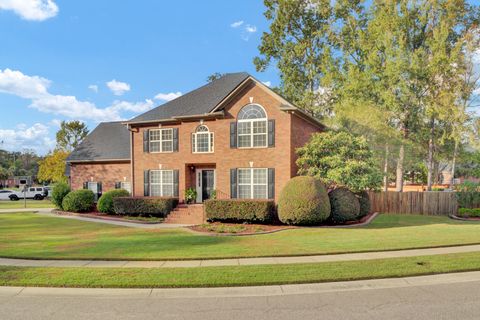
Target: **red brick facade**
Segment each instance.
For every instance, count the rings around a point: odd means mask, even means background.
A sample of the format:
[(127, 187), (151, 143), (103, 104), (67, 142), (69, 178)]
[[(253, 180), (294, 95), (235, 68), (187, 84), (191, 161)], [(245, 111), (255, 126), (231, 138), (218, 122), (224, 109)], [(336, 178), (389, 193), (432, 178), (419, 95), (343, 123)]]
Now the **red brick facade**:
[[(165, 170), (179, 170), (179, 197), (183, 200), (184, 190), (195, 186), (195, 178), (194, 169), (198, 168), (211, 167), (215, 168), (216, 189), (218, 197), (230, 198), (230, 168), (247, 168), (251, 166), (257, 168), (275, 168), (275, 199), (277, 199), (280, 192), (287, 181), (296, 174), (294, 149), (305, 143), (313, 132), (321, 130), (312, 124), (293, 114), (280, 110), (281, 102), (275, 95), (259, 86), (252, 83), (242, 90), (225, 108), (225, 115), (223, 119), (207, 120), (203, 122), (214, 135), (214, 153), (204, 154), (197, 154), (192, 152), (191, 135), (200, 124), (200, 120), (169, 125), (162, 125), (162, 128), (179, 128), (179, 152), (167, 153), (143, 153), (143, 130), (159, 128), (157, 126), (150, 126), (140, 127), (133, 133), (133, 167), (134, 195), (139, 196), (143, 195), (144, 189), (143, 170), (153, 170), (161, 168)], [(252, 102), (261, 105), (266, 111), (268, 119), (275, 119), (275, 147), (246, 149), (238, 148), (230, 148), (230, 123), (236, 120), (237, 115), (241, 108)]]
[(101, 182), (103, 191), (107, 191), (115, 188), (115, 183), (123, 181), (129, 182), (131, 178), (131, 167), (130, 162), (104, 162), (102, 163), (72, 163), (70, 169), (70, 180), (71, 188), (75, 190), (78, 189), (82, 189), (84, 183), (89, 181), (94, 182)]

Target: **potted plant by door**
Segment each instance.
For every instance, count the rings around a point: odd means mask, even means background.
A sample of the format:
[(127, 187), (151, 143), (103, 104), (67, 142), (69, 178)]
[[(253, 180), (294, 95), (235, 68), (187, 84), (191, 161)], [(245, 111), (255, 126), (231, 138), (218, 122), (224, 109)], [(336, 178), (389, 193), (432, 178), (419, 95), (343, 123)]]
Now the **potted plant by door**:
[(197, 193), (195, 189), (194, 188), (190, 188), (185, 190), (185, 200), (187, 204), (190, 204), (195, 202), (197, 197)]

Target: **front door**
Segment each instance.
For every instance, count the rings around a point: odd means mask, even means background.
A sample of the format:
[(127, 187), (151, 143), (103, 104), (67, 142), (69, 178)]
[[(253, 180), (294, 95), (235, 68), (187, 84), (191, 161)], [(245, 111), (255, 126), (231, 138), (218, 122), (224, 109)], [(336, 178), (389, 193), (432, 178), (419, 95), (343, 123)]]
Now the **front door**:
[(197, 183), (197, 189), (196, 187), (197, 195), (197, 202), (200, 203), (212, 197), (212, 195), (215, 188), (215, 169), (197, 169), (196, 175)]

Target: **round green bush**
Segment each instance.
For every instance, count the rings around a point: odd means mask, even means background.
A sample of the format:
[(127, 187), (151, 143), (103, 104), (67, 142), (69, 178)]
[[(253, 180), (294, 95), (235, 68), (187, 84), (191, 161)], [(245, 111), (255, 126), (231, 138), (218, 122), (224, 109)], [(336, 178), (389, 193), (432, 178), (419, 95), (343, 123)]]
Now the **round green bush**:
[(330, 200), (331, 210), (330, 220), (334, 223), (339, 224), (344, 223), (350, 221), (358, 220), (360, 215), (360, 205), (359, 201), (354, 193), (344, 187), (340, 187), (331, 191), (328, 195)]
[(325, 187), (321, 181), (313, 177), (307, 176), (298, 176), (288, 181), (280, 195), (278, 205), (278, 215), (281, 222), (291, 225), (316, 225), (326, 220), (330, 214), (330, 204), (327, 192)]
[(62, 204), (63, 210), (71, 212), (86, 212), (91, 211), (94, 205), (94, 201), (95, 197), (94, 193), (90, 190), (84, 189), (76, 190), (71, 192), (67, 194), (63, 200)]
[(365, 191), (361, 191), (356, 193), (355, 194), (359, 202), (360, 207), (359, 218), (361, 218), (369, 214), (370, 213), (371, 205), (370, 199), (368, 193)]
[(102, 194), (102, 195), (99, 199), (97, 204), (97, 208), (99, 212), (111, 214), (115, 213), (114, 209), (113, 200), (116, 197), (128, 197), (130, 193), (126, 190), (122, 189), (115, 189), (106, 192)]
[(60, 183), (55, 184), (52, 190), (51, 198), (53, 203), (57, 208), (61, 210), (63, 209), (62, 204), (64, 198), (71, 190), (68, 184), (63, 182), (58, 182)]

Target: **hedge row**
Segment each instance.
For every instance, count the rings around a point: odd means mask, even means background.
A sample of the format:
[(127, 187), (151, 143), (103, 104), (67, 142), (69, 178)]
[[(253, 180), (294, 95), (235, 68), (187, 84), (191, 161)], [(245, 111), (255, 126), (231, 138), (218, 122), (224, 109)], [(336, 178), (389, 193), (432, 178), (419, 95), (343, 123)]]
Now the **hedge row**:
[(140, 216), (164, 217), (167, 215), (178, 205), (178, 199), (171, 197), (114, 197), (113, 202), (114, 212), (119, 215)]
[(480, 208), (459, 208), (458, 211), (458, 216), (465, 217), (480, 217)]
[(271, 200), (261, 200), (239, 199), (209, 199), (204, 204), (205, 211), (208, 221), (236, 222), (263, 223), (270, 223), (275, 221), (275, 203)]

